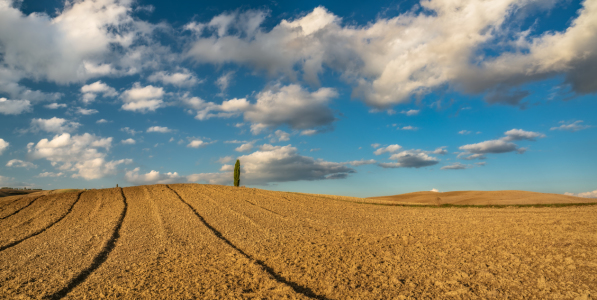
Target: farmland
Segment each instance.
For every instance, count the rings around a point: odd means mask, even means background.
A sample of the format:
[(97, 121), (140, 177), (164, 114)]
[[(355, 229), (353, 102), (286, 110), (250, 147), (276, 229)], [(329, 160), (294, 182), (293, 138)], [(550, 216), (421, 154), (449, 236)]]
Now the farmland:
[[(212, 185), (172, 184), (15, 196), (0, 198), (0, 299), (136, 299), (249, 298), (290, 299), (431, 299), (439, 298), (489, 299), (586, 299), (597, 294), (597, 232), (597, 206), (533, 207), (454, 207), (386, 205), (397, 199), (357, 198), (280, 192)], [(432, 205), (437, 197), (429, 193), (430, 200), (416, 200)], [(571, 197), (561, 203), (586, 200)], [(486, 194), (488, 200), (498, 197)], [(473, 195), (482, 199), (483, 193)]]

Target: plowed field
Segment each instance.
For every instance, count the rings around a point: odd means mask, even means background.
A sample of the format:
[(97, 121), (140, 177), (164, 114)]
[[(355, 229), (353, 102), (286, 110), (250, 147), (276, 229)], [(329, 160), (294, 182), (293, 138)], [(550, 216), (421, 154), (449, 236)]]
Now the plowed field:
[(83, 191), (59, 194), (31, 195), (0, 202), (0, 299), (216, 299), (220, 298), (253, 299), (592, 299), (597, 293), (597, 206), (537, 207), (414, 207), (377, 205), (365, 199), (279, 192), (211, 185), (173, 184)]

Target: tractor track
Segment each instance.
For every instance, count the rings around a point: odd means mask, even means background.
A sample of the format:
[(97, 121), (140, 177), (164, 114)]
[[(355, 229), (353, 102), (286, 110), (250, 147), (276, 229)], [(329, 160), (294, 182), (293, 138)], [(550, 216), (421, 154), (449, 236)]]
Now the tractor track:
[(51, 295), (44, 297), (44, 299), (49, 299), (54, 300), (63, 298), (71, 291), (86, 280), (88, 276), (94, 272), (98, 268), (106, 261), (111, 251), (116, 247), (116, 243), (120, 235), (120, 230), (127, 212), (128, 206), (126, 198), (121, 187), (120, 192), (124, 205), (124, 206), (113, 232), (111, 236), (102, 249), (95, 257), (92, 262), (91, 265), (79, 272), (75, 277), (71, 279), (65, 287)]
[(245, 257), (260, 266), (260, 267), (277, 281), (290, 287), (297, 293), (313, 299), (320, 299), (324, 300), (329, 299), (322, 295), (319, 295), (309, 288), (301, 285), (295, 282), (293, 282), (285, 278), (274, 270), (274, 269), (267, 265), (262, 261), (254, 258), (235, 245), (229, 240), (219, 231), (207, 222), (203, 216), (197, 212), (197, 210), (187, 202), (173, 189), (168, 185), (166, 185), (171, 191), (175, 193), (179, 200), (188, 206), (202, 223), (217, 237), (225, 243), (237, 251)]
[(83, 192), (79, 192), (76, 199), (66, 212), (56, 220), (50, 224), (25, 237), (7, 244), (2, 246), (0, 246), (0, 252), (15, 246), (28, 239), (43, 233), (44, 232), (65, 218), (72, 211), (73, 207), (77, 204), (80, 199), (80, 197)]

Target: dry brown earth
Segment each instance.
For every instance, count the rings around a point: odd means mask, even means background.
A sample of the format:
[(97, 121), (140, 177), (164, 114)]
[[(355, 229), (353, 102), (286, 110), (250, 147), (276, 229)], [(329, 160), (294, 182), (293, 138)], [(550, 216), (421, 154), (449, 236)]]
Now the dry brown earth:
[[(101, 299), (215, 299), (219, 298), (252, 299), (588, 299), (597, 295), (597, 232), (597, 206), (487, 208), (483, 207), (416, 207), (372, 205), (367, 199), (277, 192), (254, 189), (209, 185), (175, 184), (100, 190), (44, 196), (25, 208), (0, 221), (0, 247), (12, 240), (25, 240), (0, 251), (0, 298), (15, 299)], [(28, 203), (31, 199), (21, 199), (22, 204), (0, 203), (0, 217)], [(44, 227), (43, 232), (30, 236)]]
[(458, 191), (438, 193), (436, 192), (418, 192), (389, 196), (374, 197), (366, 198), (366, 202), (371, 202), (393, 204), (426, 205), (450, 204), (455, 205), (532, 205), (555, 204), (584, 203), (596, 203), (597, 199), (583, 198), (558, 194), (553, 194), (511, 190), (503, 191)]

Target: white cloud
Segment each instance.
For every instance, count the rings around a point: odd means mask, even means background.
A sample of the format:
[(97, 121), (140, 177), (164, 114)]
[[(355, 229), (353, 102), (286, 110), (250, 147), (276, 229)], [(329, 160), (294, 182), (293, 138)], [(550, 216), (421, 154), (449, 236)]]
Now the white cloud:
[(418, 130), (418, 127), (414, 127), (409, 125), (410, 126), (405, 126), (401, 128), (397, 128), (400, 130), (407, 130), (414, 131)]
[(380, 147), (382, 145), (378, 143), (373, 143), (375, 144), (371, 144), (371, 147), (376, 148)]
[(347, 162), (347, 164), (349, 164), (352, 166), (357, 166), (373, 164), (377, 163), (377, 161), (373, 159), (368, 160), (362, 159), (361, 160), (351, 161)]
[(128, 145), (132, 145), (136, 144), (136, 141), (134, 139), (130, 138), (124, 140), (122, 140), (121, 143), (124, 144)]
[(254, 141), (247, 143), (243, 144), (235, 149), (235, 151), (240, 152), (245, 152), (249, 151), (253, 148), (255, 141)]
[(440, 191), (437, 189), (433, 188), (433, 189), (429, 191), (434, 192), (438, 193)]
[[(392, 18), (379, 18), (364, 26), (342, 25), (342, 20), (322, 7), (317, 7), (310, 13), (293, 20), (283, 20), (269, 31), (260, 26), (264, 15), (224, 14), (214, 17), (210, 23), (203, 24), (193, 23), (187, 27), (198, 30), (188, 54), (198, 62), (216, 64), (235, 63), (266, 71), (271, 75), (282, 74), (293, 80), (302, 79), (311, 84), (319, 84), (318, 76), (327, 67), (342, 74), (342, 78), (354, 85), (353, 94), (373, 106), (382, 107), (408, 102), (413, 95), (420, 95), (447, 84), (469, 93), (492, 91), (495, 97), (487, 97), (487, 101), (516, 104), (525, 94), (509, 92), (509, 87), (563, 73), (574, 90), (583, 93), (596, 92), (597, 84), (591, 80), (597, 61), (597, 51), (594, 42), (597, 38), (596, 20), (597, 8), (589, 1), (584, 1), (578, 17), (564, 32), (547, 32), (541, 35), (528, 35), (528, 31), (521, 31), (507, 21), (529, 12), (529, 5), (526, 1), (508, 0), (493, 2), (481, 1), (451, 2), (433, 0), (419, 2), (423, 9), (418, 12), (409, 11)], [(478, 53), (497, 43), (498, 55), (484, 56)], [(242, 18), (251, 20), (252, 27), (240, 22)], [(541, 9), (549, 9), (556, 3), (552, 0)], [(503, 92), (496, 91), (500, 86)]]
[(52, 103), (50, 104), (45, 105), (43, 106), (49, 109), (52, 109), (65, 108), (68, 106), (65, 104)]
[(36, 176), (36, 177), (40, 178), (51, 177), (60, 177), (65, 175), (65, 174), (61, 172), (57, 173), (51, 172), (43, 172)]
[[(103, 138), (87, 133), (71, 136), (68, 132), (63, 134), (54, 136), (53, 140), (43, 139), (36, 144), (32, 143), (27, 144), (28, 152), (33, 159), (45, 159), (51, 162), (54, 167), (61, 171), (77, 172), (71, 176), (75, 178), (81, 177), (87, 180), (102, 178), (103, 176), (114, 174), (118, 165), (131, 163), (132, 159), (126, 159), (106, 161), (107, 152), (111, 148), (112, 138)], [(106, 152), (100, 152), (101, 148)]]
[(165, 94), (163, 88), (150, 85), (141, 88), (140, 82), (136, 82), (131, 89), (125, 91), (120, 95), (124, 103), (121, 108), (125, 110), (133, 111), (137, 111), (143, 113), (150, 111), (154, 111), (159, 108), (164, 106), (162, 99)]
[(473, 167), (470, 165), (465, 165), (458, 162), (456, 162), (450, 165), (447, 165), (440, 168), (442, 170), (454, 170), (467, 169)]
[(284, 131), (280, 130), (277, 130), (274, 132), (275, 138), (272, 138), (270, 142), (275, 143), (277, 138), (277, 142), (288, 141), (290, 140), (290, 134)]
[(190, 87), (202, 82), (195, 77), (189, 70), (183, 69), (182, 72), (176, 72), (172, 73), (161, 71), (155, 73), (148, 77), (148, 80), (154, 82), (160, 82), (164, 84), (168, 84), (180, 87)]
[(412, 109), (407, 111), (405, 110), (401, 111), (401, 113), (407, 115), (407, 116), (411, 116), (418, 115), (420, 111), (421, 110), (416, 110)]
[[(402, 148), (400, 145), (394, 144), (392, 145), (388, 145), (390, 146), (380, 148), (373, 152), (376, 155), (380, 155), (384, 153), (395, 153), (401, 149)], [(372, 146), (377, 146), (373, 148), (378, 148), (379, 146), (379, 144), (372, 144)]]
[(390, 156), (390, 159), (398, 161), (394, 163), (380, 163), (379, 166), (386, 168), (418, 168), (430, 166), (437, 164), (440, 161), (436, 158), (428, 155), (429, 151), (415, 150), (406, 150), (394, 154)]
[(561, 121), (560, 124), (562, 125), (555, 127), (551, 127), (550, 130), (559, 130), (563, 131), (564, 130), (574, 132), (581, 130), (582, 130), (593, 127), (594, 126), (586, 125), (581, 124), (585, 121), (579, 120), (573, 122), (569, 122)]
[(521, 129), (513, 129), (506, 132), (505, 133), (506, 137), (502, 139), (506, 141), (511, 141), (526, 140), (535, 141), (536, 138), (544, 138), (545, 136), (544, 134), (536, 132), (526, 131), (525, 131)]
[(112, 122), (105, 119), (100, 119), (96, 121), (96, 124), (102, 124), (108, 123)]
[(93, 102), (96, 98), (98, 94), (102, 94), (105, 97), (114, 97), (119, 96), (115, 89), (100, 81), (97, 81), (91, 84), (82, 86), (81, 90), (82, 96), (82, 101), (86, 104)]
[(135, 134), (142, 133), (142, 131), (137, 131), (128, 127), (123, 127), (125, 128), (121, 128), (120, 130), (134, 136)]
[(42, 119), (40, 118), (36, 119), (32, 119), (30, 126), (30, 130), (34, 132), (43, 131), (51, 133), (70, 133), (74, 132), (77, 128), (81, 126), (81, 124), (77, 122), (70, 122), (65, 119), (54, 117), (50, 119)]
[[(281, 182), (303, 180), (311, 180), (334, 179), (344, 178), (350, 173), (354, 173), (354, 170), (345, 166), (341, 163), (336, 163), (299, 155), (297, 149), (291, 145), (283, 146), (274, 146), (266, 144), (260, 147), (260, 150), (238, 158), (241, 163), (241, 184), (266, 184), (272, 182)], [(232, 171), (233, 165), (224, 165), (222, 171)], [(229, 179), (231, 183), (232, 173), (230, 172)]]
[(597, 190), (593, 190), (595, 191), (586, 192), (582, 193), (578, 193), (578, 194), (566, 192), (565, 195), (572, 196), (588, 198), (597, 198)]
[(17, 159), (12, 159), (5, 165), (8, 167), (16, 167), (29, 169), (32, 168), (37, 168), (37, 165), (33, 164), (34, 163), (24, 161)]
[(193, 140), (186, 146), (192, 148), (198, 148), (206, 145), (208, 144), (203, 141), (198, 139), (194, 139), (196, 140)]
[[(37, 80), (46, 80), (62, 84), (85, 81), (91, 78), (99, 76), (133, 74), (139, 72), (145, 64), (155, 63), (148, 59), (147, 52), (155, 52), (161, 49), (152, 44), (148, 36), (154, 28), (159, 27), (133, 18), (133, 1), (98, 0), (69, 2), (60, 10), (53, 12), (54, 17), (44, 13), (33, 13), (25, 16), (16, 6), (11, 6), (9, 2), (3, 1), (0, 8), (0, 27), (12, 29), (0, 32), (0, 44), (4, 45), (2, 50), (4, 64), (20, 76)], [(144, 41), (144, 43), (134, 43), (137, 41)]]
[(465, 135), (467, 135), (471, 133), (471, 131), (466, 130), (462, 130), (458, 132), (458, 134)]
[(157, 126), (152, 126), (147, 129), (147, 132), (151, 132), (166, 133), (172, 132), (172, 130), (167, 127)]
[(77, 108), (76, 113), (83, 115), (90, 115), (98, 113), (98, 110), (94, 109), (88, 109), (80, 108), (81, 107)]
[(0, 138), (0, 154), (1, 156), (3, 152), (9, 147), (9, 143), (4, 140)]
[(30, 101), (26, 100), (9, 100), (5, 98), (0, 98), (0, 114), (9, 115), (17, 115), (22, 113), (25, 112), (31, 111), (32, 107)]
[(460, 146), (459, 149), (465, 151), (458, 154), (458, 158), (469, 160), (476, 159), (486, 159), (485, 154), (491, 153), (495, 154), (511, 152), (515, 151), (520, 154), (524, 153), (528, 149), (526, 148), (520, 147), (511, 141), (528, 140), (533, 142), (537, 138), (544, 138), (545, 135), (537, 132), (525, 131), (521, 129), (514, 129), (504, 132), (505, 136), (499, 139), (484, 141), (479, 143)]
[(139, 174), (140, 167), (129, 171), (126, 171), (125, 176), (126, 181), (130, 183), (139, 184), (167, 184), (181, 182), (186, 182), (186, 178), (178, 175), (178, 173), (176, 172), (161, 173), (153, 170), (148, 173), (144, 174)]
[(197, 97), (184, 97), (180, 100), (184, 105), (197, 111), (196, 120), (206, 120), (213, 117), (229, 118), (243, 114), (244, 120), (252, 123), (251, 130), (255, 135), (267, 128), (274, 128), (285, 124), (294, 129), (305, 130), (311, 130), (316, 127), (330, 126), (335, 120), (333, 112), (327, 105), (330, 100), (339, 95), (333, 88), (321, 88), (313, 92), (308, 91), (296, 83), (285, 86), (276, 85), (262, 91), (256, 97), (256, 103), (252, 104), (246, 98), (223, 101), (221, 105), (211, 102), (207, 102)]
[(235, 72), (233, 71), (231, 71), (221, 76), (217, 79), (216, 84), (219, 88), (222, 94), (225, 92), (231, 83)]

